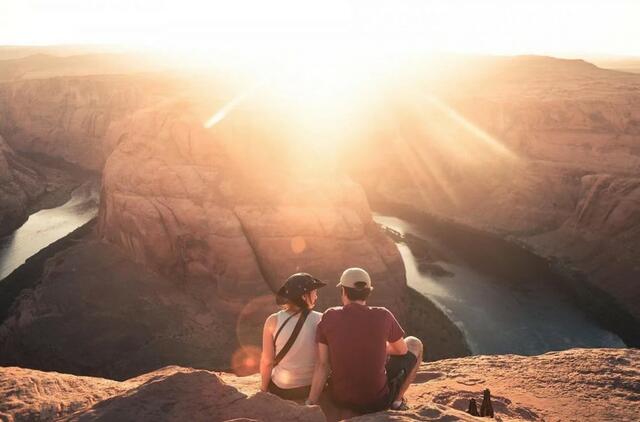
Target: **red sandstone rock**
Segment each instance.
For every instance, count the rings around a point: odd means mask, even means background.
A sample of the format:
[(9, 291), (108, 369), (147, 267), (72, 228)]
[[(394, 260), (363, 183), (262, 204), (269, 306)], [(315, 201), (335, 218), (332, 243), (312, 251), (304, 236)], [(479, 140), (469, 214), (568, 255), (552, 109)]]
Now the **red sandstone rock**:
[[(42, 279), (34, 289), (23, 291), (0, 327), (0, 361), (2, 365), (19, 366), (77, 374), (100, 376), (121, 380), (171, 364), (207, 368), (231, 368), (232, 354), (246, 342), (257, 344), (260, 335), (251, 331), (261, 326), (264, 320), (253, 322), (252, 312), (247, 312), (244, 319), (238, 320), (246, 304), (228, 304), (218, 298), (212, 283), (193, 283), (188, 290), (182, 285), (144, 270), (127, 258), (125, 254), (113, 245), (92, 240), (80, 242), (50, 259)], [(275, 306), (272, 296), (268, 305), (260, 308), (260, 317)]]
[(0, 135), (0, 236), (7, 234), (22, 222), (26, 220), (29, 203), (44, 191), (43, 181), (39, 174), (32, 169), (24, 165), (24, 160), (20, 160)]
[[(387, 411), (348, 419), (356, 421), (476, 421), (485, 419), (469, 416), (465, 411), (471, 398), (481, 401), (484, 388), (491, 388), (496, 421), (635, 421), (640, 413), (640, 352), (633, 349), (573, 349), (531, 357), (510, 355), (461, 358), (422, 364), (414, 383), (407, 394), (410, 409), (406, 411)], [(62, 420), (198, 420), (322, 421), (324, 417), (318, 407), (306, 407), (282, 400), (270, 394), (258, 392), (258, 376), (240, 378), (227, 374), (176, 367), (168, 367), (122, 382), (8, 367), (0, 369), (0, 418), (10, 421), (31, 420), (51, 421)]]
[(51, 421), (70, 414), (80, 409), (86, 408), (111, 396), (122, 393), (133, 386), (128, 384), (99, 378), (83, 377), (51, 372), (44, 372), (14, 367), (2, 367), (0, 371), (0, 419), (11, 422), (32, 420)]
[(596, 285), (610, 294), (640, 319), (640, 266), (640, 218), (639, 211), (640, 163), (640, 75), (604, 70), (584, 62), (538, 57), (502, 58), (466, 68), (472, 69), (449, 74), (446, 83), (425, 84), (431, 95), (406, 93), (393, 107), (395, 121), (377, 129), (378, 146), (358, 147), (367, 153), (353, 170), (370, 195), (389, 201), (404, 204), (475, 227), (504, 235), (523, 243), (542, 256), (555, 257), (567, 266), (585, 272)]
[[(134, 259), (169, 276), (184, 280), (204, 279), (216, 284), (221, 298), (232, 300), (246, 300), (275, 291), (290, 273), (304, 270), (333, 284), (346, 267), (361, 266), (370, 272), (380, 293), (373, 301), (388, 307), (402, 319), (404, 311), (404, 271), (400, 257), (392, 242), (375, 229), (364, 191), (347, 177), (329, 169), (319, 172), (299, 171), (286, 149), (279, 150), (277, 158), (267, 154), (272, 146), (268, 136), (243, 139), (231, 136), (231, 128), (250, 124), (253, 114), (238, 111), (211, 129), (204, 128), (205, 114), (192, 103), (170, 102), (139, 112), (111, 129), (110, 137), (122, 139), (105, 165), (99, 231), (104, 238), (126, 250)], [(330, 286), (321, 297), (321, 305), (334, 304), (337, 295)]]
[(151, 101), (157, 101), (158, 83), (155, 79), (130, 76), (89, 76), (85, 77), (61, 77), (0, 83), (0, 132), (15, 150), (40, 153), (60, 158), (88, 169), (100, 170), (112, 149), (105, 135), (111, 123), (129, 114)]
[(71, 190), (79, 184), (75, 176), (65, 171), (35, 161), (15, 152), (0, 135), (0, 237), (5, 235), (16, 229), (28, 218), (29, 214), (41, 209), (59, 205), (66, 201)]

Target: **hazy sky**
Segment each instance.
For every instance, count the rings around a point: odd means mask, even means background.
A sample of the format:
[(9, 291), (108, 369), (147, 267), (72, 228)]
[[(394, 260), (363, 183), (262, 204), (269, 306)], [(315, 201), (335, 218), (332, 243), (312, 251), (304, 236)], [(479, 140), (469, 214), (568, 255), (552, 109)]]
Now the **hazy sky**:
[(312, 2), (300, 0), (227, 1), (165, 0), (0, 0), (0, 44), (122, 44), (132, 46), (152, 46), (162, 48), (213, 48), (236, 46), (259, 49), (264, 47), (301, 43), (337, 45), (346, 42), (364, 43), (376, 48), (504, 54), (541, 54), (574, 55), (587, 54), (640, 55), (640, 0), (537, 0), (533, 1), (517, 0), (445, 0), (370, 1), (327, 0)]

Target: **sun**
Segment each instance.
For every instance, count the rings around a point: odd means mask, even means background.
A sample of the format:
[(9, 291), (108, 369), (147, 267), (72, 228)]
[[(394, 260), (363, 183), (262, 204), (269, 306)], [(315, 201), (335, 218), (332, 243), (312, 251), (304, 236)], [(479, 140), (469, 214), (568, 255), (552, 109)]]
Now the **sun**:
[(204, 123), (205, 127), (210, 128), (218, 124), (246, 103), (261, 103), (266, 107), (286, 117), (282, 123), (295, 143), (308, 154), (329, 159), (338, 155), (346, 136), (366, 124), (361, 117), (370, 105), (379, 102), (385, 77), (390, 71), (384, 60), (353, 42), (334, 43), (329, 40), (324, 40), (302, 47), (275, 49), (245, 56), (234, 64), (247, 82), (222, 106), (212, 111), (211, 115)]

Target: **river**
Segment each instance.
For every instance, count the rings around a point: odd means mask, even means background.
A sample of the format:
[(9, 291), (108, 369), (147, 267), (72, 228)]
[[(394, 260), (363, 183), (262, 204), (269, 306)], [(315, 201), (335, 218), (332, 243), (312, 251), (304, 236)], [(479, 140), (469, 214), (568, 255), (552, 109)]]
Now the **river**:
[(31, 215), (26, 222), (12, 233), (0, 239), (0, 282), (33, 255), (50, 244), (70, 233), (77, 228), (85, 224), (97, 215), (99, 200), (99, 180), (92, 180), (84, 183), (72, 192), (71, 197), (66, 203), (58, 207), (42, 210)]
[[(404, 235), (413, 235), (411, 244), (398, 240), (397, 245), (405, 265), (409, 286), (430, 299), (460, 328), (474, 354), (503, 354), (510, 353), (530, 355), (576, 347), (625, 347), (624, 342), (615, 334), (599, 327), (595, 321), (583, 313), (560, 286), (560, 276), (552, 272), (542, 259), (506, 242), (497, 242), (481, 235), (456, 234), (454, 229), (435, 226), (426, 221), (410, 221), (377, 212), (374, 216), (375, 221)], [(11, 234), (0, 239), (0, 281), (21, 265), (30, 257), (53, 242), (64, 237), (96, 216), (99, 202), (99, 181), (93, 180), (85, 183), (73, 191), (70, 200), (61, 206), (33, 213), (24, 224)], [(440, 271), (426, 270), (421, 253), (428, 251), (430, 265), (436, 264)]]
[[(411, 242), (397, 241), (396, 243), (405, 265), (408, 285), (434, 302), (461, 330), (474, 354), (511, 354), (532, 355), (578, 347), (626, 347), (619, 336), (602, 328), (576, 305), (562, 285), (560, 275), (553, 273), (544, 260), (516, 246), (477, 233), (467, 236), (428, 221), (406, 220), (388, 215), (376, 213), (373, 220), (402, 234), (411, 236)], [(428, 266), (424, 257), (425, 251), (428, 256)]]

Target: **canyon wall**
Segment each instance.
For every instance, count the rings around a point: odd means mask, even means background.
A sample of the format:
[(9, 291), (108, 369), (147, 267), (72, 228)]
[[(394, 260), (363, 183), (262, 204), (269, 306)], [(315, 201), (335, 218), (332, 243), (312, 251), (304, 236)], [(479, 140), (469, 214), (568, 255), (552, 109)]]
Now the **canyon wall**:
[[(196, 101), (191, 91), (143, 77), (87, 77), (24, 81), (0, 85), (0, 131), (13, 149), (56, 156), (92, 169), (103, 169), (103, 183), (97, 235), (104, 242), (84, 243), (52, 260), (38, 286), (20, 297), (0, 329), (2, 363), (122, 378), (172, 362), (207, 368), (233, 367), (232, 358), (242, 345), (254, 345), (264, 317), (274, 310), (273, 293), (293, 271), (308, 271), (330, 284), (320, 292), (319, 310), (340, 303), (334, 284), (346, 266), (364, 266), (373, 276), (375, 289), (370, 303), (389, 307), (404, 322), (408, 307), (403, 264), (395, 246), (373, 223), (367, 199), (399, 203), (507, 236), (584, 273), (637, 317), (639, 256), (638, 191), (640, 158), (638, 119), (638, 77), (602, 70), (583, 62), (537, 60), (521, 69), (514, 65), (507, 72), (494, 69), (459, 79), (455, 91), (434, 87), (428, 93), (398, 92), (384, 104), (384, 113), (370, 121), (370, 135), (353, 144), (354, 152), (345, 156), (356, 183), (339, 166), (305, 148), (304, 139), (292, 139), (268, 108), (248, 101), (205, 127), (204, 123), (224, 105)], [(139, 309), (147, 310), (140, 325), (130, 324)], [(125, 306), (125, 316), (107, 311)], [(96, 342), (87, 333), (103, 332)], [(77, 289), (77, 283), (86, 283), (88, 290)]]
[(220, 296), (232, 301), (245, 301), (277, 290), (289, 274), (303, 270), (327, 281), (330, 287), (321, 292), (321, 305), (337, 304), (337, 289), (333, 288), (344, 268), (359, 265), (370, 272), (376, 286), (374, 302), (388, 307), (402, 319), (404, 314), (404, 269), (395, 245), (380, 232), (372, 220), (367, 200), (361, 188), (346, 176), (322, 166), (317, 157), (291, 155), (287, 153), (287, 142), (268, 132), (268, 124), (255, 123), (261, 114), (253, 110), (239, 110), (210, 129), (202, 127), (207, 115), (191, 103), (171, 101), (141, 111), (111, 128), (108, 136), (122, 140), (105, 165), (99, 227), (101, 236), (127, 251), (133, 259), (181, 282), (204, 279), (216, 284)]
[(495, 65), (458, 73), (447, 84), (423, 85), (424, 92), (400, 94), (390, 102), (393, 116), (373, 131), (370, 138), (375, 144), (352, 170), (372, 199), (401, 204), (508, 237), (532, 249), (538, 254), (556, 259), (566, 268), (584, 272), (594, 284), (611, 295), (636, 317), (640, 317), (640, 172), (640, 76), (605, 70), (584, 62), (537, 57), (504, 59)]
[[(74, 160), (112, 150), (105, 164), (96, 240), (92, 235), (49, 259), (40, 281), (17, 298), (0, 328), (0, 362), (4, 364), (123, 379), (172, 363), (188, 366), (234, 370), (240, 373), (256, 371), (262, 326), (267, 315), (277, 310), (273, 293), (293, 272), (308, 271), (329, 283), (320, 293), (318, 310), (339, 304), (338, 277), (345, 268), (358, 265), (369, 270), (375, 282), (372, 304), (388, 306), (404, 324), (408, 306), (404, 267), (395, 245), (375, 225), (362, 187), (318, 158), (296, 148), (268, 121), (260, 121), (264, 110), (239, 109), (208, 130), (203, 124), (216, 109), (209, 105), (180, 100), (176, 94), (115, 120), (100, 130), (101, 136), (61, 146), (60, 153)], [(90, 167), (100, 167), (100, 157)]]
[(108, 128), (111, 123), (150, 103), (157, 101), (159, 92), (166, 88), (167, 82), (160, 83), (157, 78), (146, 76), (113, 76), (59, 77), (8, 82), (0, 83), (0, 133), (14, 150), (42, 154), (63, 159), (87, 169), (99, 171), (113, 148), (113, 143), (118, 140), (108, 140), (105, 136)]
[[(188, 287), (143, 269), (116, 246), (88, 237), (76, 241), (74, 245), (48, 259), (41, 279), (17, 298), (0, 327), (0, 365), (28, 367), (82, 375), (101, 376), (113, 379), (125, 379), (170, 364), (176, 364), (201, 368), (240, 369), (232, 364), (232, 355), (244, 345), (258, 345), (244, 334), (253, 329), (254, 308), (234, 309), (219, 298), (212, 283), (193, 283)], [(238, 319), (242, 310), (243, 320)]]
[(28, 215), (29, 203), (44, 191), (44, 187), (40, 175), (31, 168), (27, 167), (23, 162), (6, 143), (0, 135), (0, 236), (7, 234), (14, 229), (26, 219)]
[(50, 162), (28, 157), (13, 150), (0, 135), (0, 237), (7, 235), (24, 223), (31, 214), (41, 209), (57, 206), (62, 204), (69, 199), (71, 191), (80, 184), (80, 180), (84, 177), (77, 169), (73, 169)]

